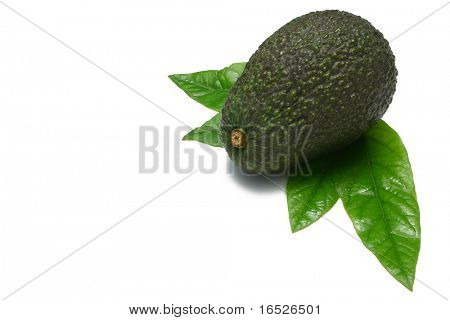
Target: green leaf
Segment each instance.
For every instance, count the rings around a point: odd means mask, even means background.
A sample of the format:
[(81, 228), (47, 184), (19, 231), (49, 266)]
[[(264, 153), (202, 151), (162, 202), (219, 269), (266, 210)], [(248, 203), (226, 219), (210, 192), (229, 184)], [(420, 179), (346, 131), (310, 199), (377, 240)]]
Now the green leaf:
[(197, 141), (216, 147), (223, 147), (223, 143), (220, 141), (219, 130), (221, 118), (221, 114), (219, 113), (212, 118), (206, 122), (200, 127), (193, 130), (183, 137), (183, 140), (192, 140)]
[(235, 63), (221, 70), (212, 70), (204, 71), (188, 74), (178, 74), (170, 75), (169, 78), (191, 98), (209, 108), (216, 111), (220, 111), (222, 108), (228, 95), (230, 89), (242, 73), (246, 64), (247, 63)]
[(307, 227), (316, 221), (332, 208), (339, 198), (334, 185), (332, 173), (334, 160), (333, 156), (326, 156), (310, 163), (310, 175), (306, 176), (301, 174), (294, 176), (289, 176), (286, 189), (288, 206), (290, 223), (292, 232), (296, 232)]
[(356, 230), (363, 243), (377, 258), (390, 274), (407, 288), (412, 290), (415, 277), (415, 272), (420, 246), (420, 230), (419, 209), (416, 196), (412, 173), (406, 150), (398, 134), (383, 121), (379, 121), (371, 130), (355, 143), (343, 151), (334, 177), (337, 191)]

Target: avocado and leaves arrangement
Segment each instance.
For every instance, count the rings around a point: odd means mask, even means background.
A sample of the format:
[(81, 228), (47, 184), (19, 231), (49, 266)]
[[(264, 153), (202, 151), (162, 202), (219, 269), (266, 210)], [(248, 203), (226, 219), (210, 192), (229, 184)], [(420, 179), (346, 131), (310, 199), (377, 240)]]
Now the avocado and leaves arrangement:
[[(186, 135), (182, 140), (194, 140), (216, 147), (224, 147), (232, 161), (245, 172), (266, 175), (287, 173), (288, 177), (285, 190), (292, 232), (297, 232), (309, 226), (326, 214), (340, 198), (360, 240), (375, 256), (386, 270), (405, 287), (412, 291), (420, 245), (420, 229), (419, 210), (412, 173), (406, 149), (397, 133), (381, 119), (391, 102), (395, 91), (397, 71), (394, 56), (386, 39), (367, 20), (346, 12), (327, 10), (307, 14), (293, 20), (281, 28), (263, 42), (247, 63), (235, 63), (223, 69), (171, 75), (170, 79), (190, 97), (204, 106), (218, 112), (215, 116)], [(292, 170), (302, 164), (307, 165), (309, 174)], [(300, 142), (297, 134), (303, 128), (308, 128), (308, 134)]]

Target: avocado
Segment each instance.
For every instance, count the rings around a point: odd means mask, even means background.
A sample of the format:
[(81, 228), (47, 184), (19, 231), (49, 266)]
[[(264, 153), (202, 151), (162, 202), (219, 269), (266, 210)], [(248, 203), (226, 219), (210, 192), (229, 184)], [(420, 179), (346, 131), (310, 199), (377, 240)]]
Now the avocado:
[(394, 56), (387, 41), (380, 32), (365, 19), (347, 12), (331, 10), (310, 13), (296, 18), (282, 27), (262, 43), (250, 59), (240, 77), (232, 88), (223, 108), (220, 130), (220, 137), (231, 159), (247, 172), (268, 174), (289, 172), (304, 162), (340, 149), (354, 141), (364, 133), (386, 112), (395, 91), (397, 73)]

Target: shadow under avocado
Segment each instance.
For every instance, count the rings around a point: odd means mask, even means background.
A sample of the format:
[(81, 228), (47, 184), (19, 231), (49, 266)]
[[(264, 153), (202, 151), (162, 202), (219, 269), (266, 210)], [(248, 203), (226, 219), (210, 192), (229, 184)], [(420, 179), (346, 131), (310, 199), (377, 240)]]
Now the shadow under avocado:
[(229, 159), (227, 161), (227, 173), (233, 181), (238, 185), (253, 192), (258, 193), (265, 192), (269, 193), (276, 192), (282, 192), (285, 188), (287, 177), (284, 175), (268, 175), (264, 176), (256, 174), (247, 174), (245, 173)]

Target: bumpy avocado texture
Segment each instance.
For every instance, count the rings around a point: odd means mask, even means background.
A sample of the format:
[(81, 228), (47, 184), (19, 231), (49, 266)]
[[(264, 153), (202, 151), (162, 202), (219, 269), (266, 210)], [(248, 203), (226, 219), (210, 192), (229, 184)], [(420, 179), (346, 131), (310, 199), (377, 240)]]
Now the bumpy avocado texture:
[(346, 12), (330, 10), (310, 13), (295, 19), (285, 25), (264, 41), (250, 59), (243, 73), (232, 88), (222, 111), (221, 138), (231, 159), (246, 171), (258, 173), (273, 173), (286, 172), (300, 163), (342, 148), (355, 140), (368, 130), (386, 112), (395, 91), (397, 71), (395, 65), (395, 59), (388, 42), (367, 20)]

